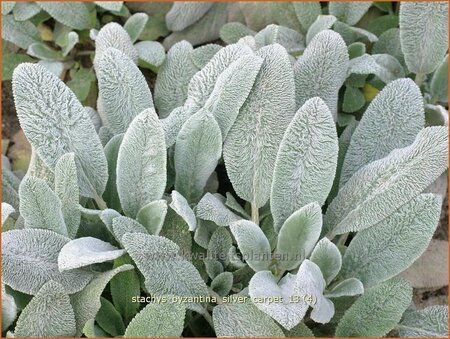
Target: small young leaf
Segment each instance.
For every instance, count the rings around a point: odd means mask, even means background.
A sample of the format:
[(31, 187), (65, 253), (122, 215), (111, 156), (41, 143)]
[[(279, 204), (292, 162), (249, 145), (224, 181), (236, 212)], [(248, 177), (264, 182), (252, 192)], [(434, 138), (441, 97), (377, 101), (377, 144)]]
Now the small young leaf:
[(206, 66), (207, 63), (213, 58), (215, 54), (223, 48), (222, 46), (215, 44), (208, 44), (196, 48), (192, 51), (191, 55), (191, 59), (195, 66), (199, 69), (201, 69)]
[(197, 227), (196, 222), (196, 218), (194, 213), (186, 199), (178, 192), (174, 190), (171, 195), (172, 197), (172, 201), (169, 206), (180, 216), (182, 217), (189, 227), (189, 231), (195, 231), (196, 227)]
[(216, 167), (219, 159), (222, 153), (222, 139), (219, 126), (213, 116), (202, 110), (197, 113), (187, 120), (179, 133), (175, 147), (175, 168), (176, 172), (175, 183), (175, 189), (181, 194), (190, 202), (196, 202), (201, 198), (204, 188), (209, 177)]
[(144, 226), (148, 233), (154, 235), (158, 235), (161, 230), (162, 229), (167, 212), (167, 200), (155, 200), (146, 205), (139, 210), (136, 217), (137, 221)]
[(74, 311), (70, 303), (69, 296), (62, 285), (57, 282), (51, 280), (44, 285), (21, 313), (16, 325), (14, 335), (16, 337), (73, 337), (76, 331), (75, 324), (75, 318)]
[[(306, 259), (300, 266), (296, 278), (293, 289), (293, 295), (302, 298), (311, 298), (315, 301), (310, 305), (313, 309), (310, 314), (311, 319), (316, 322), (324, 324), (329, 322), (333, 316), (335, 311), (333, 302), (332, 302), (327, 298), (322, 295), (326, 285), (325, 281), (319, 267), (311, 261)], [(308, 300), (303, 299), (303, 303), (309, 304)]]
[(122, 210), (121, 204), (117, 190), (117, 162), (119, 150), (122, 142), (124, 134), (116, 134), (110, 139), (104, 148), (105, 157), (106, 157), (108, 165), (108, 179), (103, 198), (109, 208), (119, 211)]
[(336, 331), (336, 337), (381, 337), (386, 335), (400, 320), (403, 313), (410, 304), (412, 296), (412, 289), (404, 280), (396, 279), (392, 279), (370, 289), (353, 304), (346, 312), (338, 324)]
[(238, 246), (244, 257), (248, 265), (255, 271), (267, 270), (272, 260), (270, 245), (266, 237), (260, 228), (255, 223), (244, 220), (240, 220), (230, 224), (230, 229), (237, 242)]
[(280, 145), (275, 165), (274, 177), (271, 192), (271, 209), (275, 223), (275, 229), (279, 229), (285, 220), (298, 209), (310, 203), (315, 201), (322, 205), (331, 189), (336, 168), (338, 153), (338, 142), (335, 124), (330, 111), (324, 102), (319, 98), (311, 98), (297, 112), (286, 131)]
[(279, 265), (283, 270), (290, 270), (296, 268), (312, 251), (320, 235), (322, 227), (322, 215), (320, 206), (315, 201), (301, 208), (290, 216), (281, 227), (279, 231), (277, 247), (276, 253), (280, 256)]
[(325, 293), (325, 297), (330, 298), (336, 298), (346, 296), (353, 296), (357, 295), (362, 294), (364, 293), (364, 289), (363, 285), (361, 281), (355, 278), (351, 278), (344, 280), (339, 283), (332, 288), (329, 292)]
[[(198, 297), (208, 295), (207, 288), (199, 273), (191, 263), (185, 260), (177, 254), (180, 247), (168, 239), (158, 236), (133, 233), (127, 233), (122, 238), (123, 244), (145, 278), (145, 285), (149, 293), (153, 295), (167, 295), (171, 294), (183, 297)], [(201, 305), (193, 303), (187, 303), (185, 307), (201, 312)]]
[(39, 65), (25, 63), (18, 66), (15, 70), (13, 76), (13, 92), (18, 116), (25, 134), (39, 156), (50, 169), (54, 169), (59, 158), (66, 153), (73, 152), (76, 156), (78, 177), (81, 195), (91, 197), (102, 194), (105, 188), (107, 180), (107, 163), (101, 144), (94, 127), (86, 111), (74, 94), (62, 81)]
[(101, 307), (96, 315), (95, 319), (100, 326), (102, 328), (114, 337), (123, 335), (125, 331), (125, 326), (123, 322), (122, 318), (119, 312), (117, 311), (112, 303), (106, 299), (100, 296)]
[(264, 59), (259, 73), (256, 78), (253, 88), (241, 109), (234, 124), (227, 135), (224, 146), (224, 157), (227, 173), (238, 195), (258, 207), (263, 207), (269, 198), (273, 175), (276, 154), (284, 132), (295, 112), (294, 91), (294, 82), (292, 69), (287, 52), (282, 46), (276, 44), (264, 47), (257, 51), (256, 55)]
[(421, 194), (403, 206), (379, 223), (368, 229), (361, 231), (353, 238), (344, 255), (341, 275), (345, 278), (355, 277), (362, 281), (365, 287), (371, 287), (396, 275), (410, 266), (426, 249), (438, 224), (442, 201), (441, 197), (433, 194)]
[[(428, 185), (439, 177), (447, 167), (448, 141), (447, 127), (429, 127), (422, 130), (410, 146), (392, 151), (388, 156), (364, 166), (345, 184), (328, 207), (325, 219), (325, 230), (332, 233), (330, 235), (365, 229), (381, 221), (425, 189)], [(395, 172), (395, 177), (391, 174)]]
[(209, 242), (208, 247), (207, 255), (208, 259), (217, 261), (221, 263), (224, 268), (226, 268), (230, 262), (229, 257), (229, 252), (233, 244), (231, 236), (228, 230), (223, 227), (219, 227), (213, 233)]
[(420, 310), (408, 311), (405, 312), (401, 321), (396, 327), (401, 337), (448, 337), (448, 306), (438, 305), (433, 305)]
[(130, 37), (132, 43), (136, 42), (143, 31), (149, 18), (149, 16), (145, 13), (136, 13), (134, 14), (128, 18), (123, 27)]
[(308, 99), (318, 96), (324, 100), (336, 121), (337, 115), (337, 106), (338, 92), (345, 80), (348, 64), (349, 57), (345, 43), (339, 34), (329, 30), (325, 30), (317, 34), (312, 40), (301, 57), (297, 61), (294, 67), (294, 73), (296, 92), (296, 101), (297, 107), (301, 107)]
[(256, 49), (273, 44), (277, 43), (284, 47), (288, 53), (296, 55), (302, 52), (305, 48), (305, 40), (304, 36), (299, 33), (295, 30), (282, 26), (271, 24), (259, 32), (255, 36)]
[(125, 250), (121, 250), (113, 246), (108, 243), (92, 237), (84, 237), (70, 241), (62, 247), (58, 257), (58, 267), (61, 272), (87, 266), (96, 263), (101, 263), (107, 261), (111, 261), (125, 254)]
[(314, 263), (319, 266), (322, 273), (327, 284), (329, 284), (336, 276), (339, 272), (341, 268), (342, 262), (342, 257), (340, 252), (337, 246), (326, 238), (322, 238), (317, 244), (311, 254), (309, 259)]
[(166, 56), (164, 47), (158, 42), (152, 41), (142, 41), (134, 45), (138, 53), (140, 61), (143, 61), (143, 66), (147, 67), (154, 71), (163, 64)]
[(144, 111), (134, 118), (125, 134), (119, 150), (117, 162), (117, 189), (122, 207), (126, 215), (134, 218), (142, 207), (149, 203), (162, 197), (166, 184), (166, 148), (163, 129), (154, 109), (151, 108)]
[(437, 68), (447, 52), (448, 46), (448, 3), (444, 2), (405, 2), (400, 5), (400, 33), (401, 47), (405, 57), (405, 61), (409, 71), (423, 75), (431, 73)]
[[(255, 300), (262, 300), (255, 303), (255, 306), (262, 311), (269, 315), (284, 327), (285, 329), (290, 330), (296, 326), (304, 317), (308, 308), (308, 304), (301, 302), (293, 302), (289, 299), (292, 295), (296, 276), (289, 273), (285, 275), (277, 284), (277, 280), (270, 271), (260, 271), (253, 276), (249, 284), (249, 295)], [(277, 301), (269, 302), (265, 300), (270, 300), (270, 298)]]
[(19, 196), (21, 201), (20, 208), (20, 212), (24, 219), (26, 228), (46, 229), (51, 230), (65, 236), (69, 234), (63, 218), (61, 201), (46, 183), (44, 180), (32, 177), (27, 177), (22, 180), (19, 189)]
[(219, 274), (212, 280), (211, 285), (211, 289), (221, 296), (227, 296), (230, 291), (232, 287), (233, 283), (233, 274), (230, 272), (224, 272), (220, 274)]
[[(61, 58), (61, 53), (58, 51), (54, 49), (43, 43), (37, 42), (38, 43), (33, 43), (27, 47), (27, 54), (31, 56), (42, 60), (49, 61), (60, 60)], [(59, 76), (59, 74), (56, 75)]]
[(170, 303), (152, 303), (148, 305), (141, 311), (133, 319), (128, 326), (125, 332), (124, 338), (141, 338), (173, 337), (171, 338), (180, 337), (184, 327), (185, 309), (182, 304), (174, 303), (168, 302)]
[(101, 98), (102, 105), (99, 111), (106, 119), (105, 124), (116, 134), (125, 132), (134, 118), (143, 111), (153, 107), (152, 96), (144, 77), (135, 64), (123, 53), (113, 48), (109, 48), (102, 53), (102, 57), (99, 60), (96, 69), (99, 87), (99, 94)]
[(360, 2), (356, 3), (340, 2), (329, 2), (329, 13), (337, 18), (341, 21), (353, 26), (359, 21), (372, 5), (372, 2)]
[(68, 235), (70, 238), (74, 238), (77, 232), (81, 218), (81, 213), (78, 208), (79, 200), (79, 190), (76, 169), (75, 155), (73, 153), (69, 153), (62, 156), (58, 161), (55, 168), (55, 194), (60, 198), (62, 212)]
[(274, 338), (285, 336), (277, 324), (267, 315), (256, 308), (254, 304), (248, 302), (246, 303), (234, 303), (219, 305), (213, 308), (213, 317), (214, 325), (217, 337), (270, 337)]
[(71, 295), (71, 301), (75, 314), (76, 326), (77, 332), (76, 336), (80, 336), (86, 323), (91, 319), (94, 319), (101, 306), (100, 298), (103, 291), (113, 277), (122, 272), (131, 270), (135, 267), (131, 265), (125, 264), (106, 272), (98, 273), (86, 287), (81, 291)]
[(78, 269), (67, 272), (59, 272), (57, 263), (58, 255), (63, 246), (71, 240), (52, 231), (39, 229), (27, 229), (23, 230), (14, 230), (2, 233), (2, 244), (3, 282), (19, 292), (35, 295), (47, 281), (53, 280), (61, 284), (67, 293), (74, 293), (84, 288), (92, 278), (92, 273), (84, 270)]
[(215, 223), (220, 226), (227, 226), (231, 223), (235, 221), (241, 220), (242, 218), (235, 214), (227, 208), (222, 200), (216, 195), (210, 193), (206, 193), (203, 197), (198, 204), (196, 208), (196, 214), (198, 218), (205, 220), (209, 220)]
[(342, 110), (347, 113), (353, 113), (361, 109), (364, 105), (366, 101), (364, 96), (360, 89), (351, 86), (347, 86), (345, 90), (342, 106)]

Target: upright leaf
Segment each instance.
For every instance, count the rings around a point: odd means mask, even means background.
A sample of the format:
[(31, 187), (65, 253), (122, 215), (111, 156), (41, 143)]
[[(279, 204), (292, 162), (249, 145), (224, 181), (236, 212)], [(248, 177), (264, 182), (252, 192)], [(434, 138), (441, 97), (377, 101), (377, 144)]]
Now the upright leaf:
[(149, 16), (145, 13), (136, 13), (134, 14), (128, 18), (123, 27), (130, 37), (131, 41), (133, 43), (137, 41), (140, 35), (143, 31), (149, 18)]
[(117, 23), (111, 22), (102, 27), (98, 33), (95, 39), (95, 51), (94, 66), (97, 71), (97, 69), (99, 60), (102, 58), (104, 52), (109, 48), (114, 48), (120, 51), (124, 54), (135, 63), (137, 63), (138, 55), (128, 34), (124, 28)]
[(401, 207), (387, 218), (370, 228), (360, 232), (353, 238), (344, 255), (341, 275), (345, 278), (355, 277), (362, 281), (365, 287), (371, 287), (396, 275), (407, 268), (424, 253), (433, 235), (439, 220), (442, 200), (439, 196), (431, 194), (421, 194)]
[(293, 74), (288, 55), (285, 49), (277, 44), (264, 47), (257, 51), (256, 55), (264, 59), (259, 73), (256, 78), (253, 88), (241, 109), (234, 124), (230, 130), (224, 144), (224, 158), (228, 175), (238, 196), (261, 208), (269, 198), (276, 155), (284, 132), (295, 111)]
[(294, 72), (296, 96), (296, 104), (299, 108), (309, 99), (317, 96), (324, 100), (336, 121), (337, 115), (337, 108), (338, 92), (340, 88), (345, 81), (349, 58), (346, 44), (339, 34), (329, 30), (326, 30), (319, 33), (313, 38), (301, 57), (297, 61), (294, 67)]
[(424, 104), (420, 90), (412, 80), (408, 79), (399, 79), (388, 84), (384, 88), (369, 105), (353, 134), (344, 160), (340, 182), (340, 186), (343, 186), (350, 178), (355, 173), (365, 165), (371, 162), (382, 158), (388, 155), (394, 149), (408, 146), (414, 141), (417, 134), (423, 129), (425, 121)]
[(181, 194), (174, 190), (171, 195), (172, 197), (172, 201), (169, 206), (180, 216), (182, 217), (189, 227), (189, 231), (195, 231), (196, 227), (197, 227), (196, 222), (196, 218), (194, 213), (187, 201)]
[(320, 14), (322, 12), (321, 8), (320, 3), (314, 2), (292, 2), (298, 20), (303, 28), (304, 32), (307, 32), (309, 28)]
[(329, 284), (337, 275), (341, 269), (342, 261), (342, 257), (340, 252), (337, 246), (326, 238), (322, 238), (316, 245), (310, 256), (310, 260), (317, 265), (320, 269), (322, 273), (327, 284)]
[(343, 233), (365, 229), (383, 220), (404, 204), (419, 194), (432, 182), (438, 178), (447, 167), (448, 141), (448, 133), (446, 127), (430, 127), (422, 130), (410, 146), (392, 151), (388, 156), (367, 165), (357, 172), (342, 188), (329, 206), (325, 218), (325, 226), (330, 236)]
[(58, 161), (55, 168), (55, 192), (61, 202), (61, 208), (68, 235), (70, 238), (74, 238), (77, 232), (81, 218), (81, 213), (78, 207), (79, 205), (79, 190), (76, 169), (75, 155), (73, 153), (69, 153), (62, 156)]
[(279, 231), (276, 253), (280, 256), (279, 267), (285, 270), (291, 270), (297, 267), (312, 251), (320, 235), (322, 227), (322, 215), (320, 206), (315, 202), (307, 205), (292, 214), (284, 223)]
[(39, 65), (25, 63), (18, 66), (15, 70), (13, 76), (13, 93), (18, 116), (25, 134), (39, 156), (50, 169), (54, 170), (58, 159), (66, 153), (72, 152), (76, 155), (78, 179), (82, 196), (91, 197), (102, 194), (105, 188), (107, 180), (107, 162), (101, 144), (91, 120), (84, 108), (75, 96), (62, 81)]
[(162, 228), (168, 209), (166, 200), (161, 199), (153, 201), (140, 209), (137, 214), (136, 219), (139, 223), (143, 225), (149, 234), (158, 235)]
[(104, 148), (105, 157), (106, 157), (108, 165), (108, 179), (103, 198), (109, 208), (120, 211), (122, 209), (121, 206), (120, 201), (117, 190), (117, 163), (119, 150), (123, 139), (124, 134), (117, 134), (110, 139), (107, 143)]
[(196, 214), (198, 218), (205, 220), (209, 220), (215, 223), (220, 226), (227, 226), (231, 223), (238, 220), (243, 219), (228, 209), (220, 198), (222, 196), (215, 195), (210, 193), (206, 193), (203, 197), (198, 204), (196, 208)]
[(69, 296), (62, 285), (57, 282), (51, 280), (44, 285), (21, 313), (15, 327), (14, 336), (17, 337), (73, 337), (76, 331), (75, 324), (75, 318), (74, 311), (71, 305)]
[(126, 329), (124, 337), (137, 338), (176, 337), (181, 337), (184, 326), (185, 310), (184, 306), (180, 304), (168, 302), (169, 303), (150, 303), (134, 317)]
[(448, 53), (434, 73), (430, 83), (430, 91), (433, 97), (433, 99), (442, 102), (448, 102)]
[(201, 18), (210, 9), (213, 4), (205, 2), (184, 2), (186, 3), (178, 2), (180, 3), (175, 2), (170, 10), (166, 15), (166, 23), (169, 30), (174, 31), (181, 31), (189, 26), (193, 24)]
[(324, 203), (332, 186), (337, 163), (338, 149), (338, 142), (335, 124), (330, 111), (324, 102), (319, 98), (314, 98), (307, 101), (298, 111), (289, 125), (281, 142), (276, 161), (271, 192), (271, 209), (275, 224), (275, 228), (279, 229), (285, 220), (298, 209), (312, 202), (318, 202), (319, 206)]
[(259, 226), (250, 221), (242, 220), (241, 221), (237, 221), (230, 224), (230, 230), (235, 238), (240, 250), (242, 253), (247, 264), (255, 271), (267, 270), (271, 262), (272, 257), (271, 254), (271, 250), (269, 242)]
[(23, 22), (16, 21), (12, 15), (2, 15), (2, 39), (6, 40), (23, 49), (26, 49), (32, 44), (40, 41), (40, 37), (39, 32), (35, 26), (31, 22), (27, 21)]
[(98, 62), (97, 69), (97, 74), (100, 98), (102, 103), (101, 110), (99, 110), (105, 119), (104, 123), (116, 134), (125, 132), (133, 119), (144, 110), (153, 107), (152, 95), (144, 77), (133, 61), (120, 51), (116, 49), (110, 48), (104, 51)]
[(202, 110), (189, 118), (183, 126), (177, 138), (174, 157), (176, 174), (175, 181), (175, 189), (181, 194), (190, 202), (195, 202), (199, 200), (203, 193), (204, 188), (209, 177), (216, 167), (219, 159), (222, 153), (222, 138), (219, 126), (213, 116)]
[(406, 64), (409, 70), (414, 73), (424, 75), (433, 72), (438, 66), (447, 53), (448, 45), (448, 3), (444, 2), (406, 2), (401, 4), (400, 9), (400, 35), (401, 47), (404, 54)]
[(335, 332), (336, 337), (381, 337), (386, 335), (400, 320), (404, 311), (406, 310), (410, 303), (412, 298), (412, 289), (404, 280), (396, 279), (392, 279), (374, 287), (369, 290), (354, 303), (346, 312), (340, 321)]
[(191, 60), (191, 55), (193, 51), (192, 45), (186, 41), (181, 41), (171, 47), (167, 54), (164, 62), (159, 69), (155, 86), (154, 97), (156, 107), (161, 118), (167, 117), (177, 107), (184, 105), (187, 97), (188, 85), (192, 77), (198, 70)]
[(69, 235), (65, 224), (61, 208), (62, 208), (60, 199), (42, 179), (31, 177), (27, 177), (23, 179), (19, 188), (19, 196), (21, 201), (20, 208), (20, 213), (24, 219), (26, 228), (35, 228), (51, 230), (65, 236)]
[(61, 284), (67, 293), (74, 293), (84, 288), (92, 278), (92, 273), (84, 270), (78, 269), (67, 272), (59, 272), (57, 260), (60, 250), (71, 240), (52, 231), (39, 229), (26, 229), (24, 230), (14, 230), (2, 233), (2, 271), (3, 282), (15, 290), (28, 294), (36, 294), (46, 282), (52, 280)]
[(322, 31), (331, 29), (334, 24), (337, 20), (335, 16), (331, 15), (318, 15), (316, 19), (310, 26), (307, 32), (306, 38), (306, 42), (308, 45), (315, 36)]
[(161, 198), (166, 186), (166, 148), (163, 129), (154, 109), (150, 108), (142, 112), (133, 120), (124, 136), (122, 143), (119, 150), (117, 162), (117, 189), (122, 207), (126, 215), (134, 218), (142, 207), (151, 202)]

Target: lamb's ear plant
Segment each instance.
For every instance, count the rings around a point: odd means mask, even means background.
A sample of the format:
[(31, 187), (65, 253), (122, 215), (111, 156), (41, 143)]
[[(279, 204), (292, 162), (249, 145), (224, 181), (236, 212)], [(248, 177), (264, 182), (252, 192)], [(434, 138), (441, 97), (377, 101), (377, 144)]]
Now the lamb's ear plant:
[[(429, 244), (439, 221), (442, 197), (425, 191), (448, 167), (448, 132), (445, 126), (426, 127), (424, 94), (412, 79), (391, 79), (359, 115), (341, 125), (342, 90), (353, 75), (373, 70), (373, 55), (351, 58), (345, 36), (330, 29), (318, 29), (298, 59), (279, 40), (266, 37), (284, 30), (270, 25), (264, 38), (245, 37), (227, 46), (207, 45), (195, 49), (185, 40), (173, 46), (160, 66), (153, 94), (137, 65), (139, 57), (131, 35), (118, 24), (111, 23), (97, 33), (94, 65), (99, 89), (96, 120), (63, 82), (41, 65), (23, 62), (13, 72), (14, 99), (21, 126), (33, 149), (34, 159), (26, 176), (20, 181), (3, 161), (2, 246), (4, 333), (10, 336), (162, 337), (197, 336), (240, 337), (384, 336), (395, 332), (402, 336), (448, 335), (447, 306), (435, 306), (419, 310), (411, 309), (412, 286), (398, 275), (422, 255)], [(358, 21), (371, 4), (352, 6), (336, 3), (328, 11), (348, 27)], [(320, 6), (295, 4), (303, 35), (320, 20)], [(445, 65), (434, 61), (431, 84), (443, 83)], [(209, 9), (200, 7), (189, 15), (200, 17)], [(400, 12), (418, 10), (408, 3)], [(429, 37), (432, 50), (441, 42)], [(438, 101), (444, 95), (433, 92)]]

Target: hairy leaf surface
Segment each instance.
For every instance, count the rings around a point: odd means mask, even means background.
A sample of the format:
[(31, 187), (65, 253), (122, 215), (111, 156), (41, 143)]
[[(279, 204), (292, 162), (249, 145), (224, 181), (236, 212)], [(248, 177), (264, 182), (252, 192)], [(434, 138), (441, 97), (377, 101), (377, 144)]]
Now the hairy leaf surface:
[(201, 2), (175, 2), (170, 10), (166, 15), (166, 23), (169, 30), (174, 31), (181, 31), (189, 26), (193, 24), (201, 18), (212, 7), (213, 3)]
[(327, 238), (323, 238), (318, 242), (313, 250), (309, 259), (314, 263), (319, 266), (320, 269), (327, 284), (328, 284), (336, 277), (339, 272), (341, 268), (342, 262), (342, 257), (340, 252), (337, 246), (329, 240)]
[(262, 207), (269, 198), (276, 155), (284, 132), (295, 111), (293, 74), (288, 55), (285, 49), (277, 44), (264, 47), (257, 51), (256, 55), (264, 59), (259, 73), (256, 78), (253, 88), (241, 109), (234, 124), (230, 130), (224, 144), (224, 158), (228, 175), (237, 194), (242, 198), (252, 203), (258, 207)]
[(166, 148), (163, 129), (154, 109), (150, 108), (145, 110), (141, 113), (133, 120), (125, 134), (119, 150), (117, 162), (117, 189), (122, 207), (126, 215), (134, 218), (142, 207), (151, 202), (161, 198), (166, 186)]
[(336, 168), (338, 152), (338, 140), (334, 121), (330, 111), (324, 102), (319, 98), (314, 98), (307, 101), (298, 111), (289, 125), (281, 142), (276, 161), (271, 193), (271, 209), (275, 224), (275, 229), (279, 229), (285, 220), (294, 212), (307, 204), (315, 201), (322, 205), (331, 189)]
[(447, 167), (448, 141), (448, 133), (446, 127), (430, 127), (422, 130), (410, 146), (392, 151), (388, 156), (367, 165), (357, 172), (342, 188), (329, 206), (325, 218), (326, 229), (332, 235), (365, 229), (383, 220), (404, 204), (421, 192), (432, 182), (438, 178)]
[(329, 2), (329, 11), (331, 15), (333, 15), (341, 21), (353, 26), (357, 23), (368, 10), (371, 6), (373, 2), (360, 2), (356, 3), (342, 2)]
[(448, 306), (440, 305), (433, 305), (420, 310), (408, 311), (404, 313), (402, 320), (398, 326), (397, 324), (397, 329), (401, 337), (448, 337)]
[(210, 193), (206, 193), (203, 197), (198, 204), (196, 208), (196, 214), (198, 218), (205, 220), (209, 220), (215, 223), (220, 226), (227, 226), (231, 223), (243, 219), (237, 215), (230, 210), (218, 196)]
[(61, 284), (67, 293), (73, 293), (79, 291), (85, 287), (92, 277), (92, 273), (84, 270), (78, 269), (67, 272), (59, 272), (57, 260), (59, 252), (70, 239), (56, 233), (52, 231), (39, 229), (27, 229), (23, 230), (14, 230), (2, 233), (2, 262), (3, 282), (19, 292), (35, 295), (45, 283), (52, 280)]
[(37, 2), (39, 6), (47, 12), (57, 21), (65, 25), (78, 30), (82, 30), (92, 28), (94, 25), (92, 21), (92, 16), (86, 4), (79, 2)]

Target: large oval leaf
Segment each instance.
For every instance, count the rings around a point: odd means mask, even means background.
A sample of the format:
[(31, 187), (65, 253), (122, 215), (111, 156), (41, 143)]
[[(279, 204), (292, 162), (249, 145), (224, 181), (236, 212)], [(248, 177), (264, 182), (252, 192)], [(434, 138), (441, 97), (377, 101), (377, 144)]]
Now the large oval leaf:
[(37, 2), (41, 8), (51, 15), (54, 19), (64, 25), (78, 30), (82, 30), (92, 28), (95, 24), (95, 20), (93, 23), (92, 16), (87, 5), (83, 3), (79, 2)]
[[(127, 233), (122, 238), (122, 242), (125, 248), (128, 252), (145, 278), (145, 285), (150, 293), (155, 296), (170, 295), (174, 295), (182, 297), (199, 297), (208, 295), (207, 287), (205, 283), (198, 272), (192, 264), (178, 255), (179, 250), (179, 246), (167, 238), (151, 235), (146, 235), (138, 233)], [(185, 307), (202, 312), (202, 307), (196, 303), (187, 303)]]
[(360, 2), (356, 3), (344, 2), (329, 2), (329, 13), (337, 18), (341, 21), (353, 26), (359, 21), (368, 10), (372, 4), (372, 2)]
[(416, 136), (424, 126), (425, 118), (423, 99), (420, 90), (414, 82), (410, 79), (399, 79), (388, 84), (375, 98), (368, 107), (353, 134), (344, 160), (340, 182), (340, 186), (343, 186), (358, 169), (371, 162), (382, 158), (388, 155), (394, 149), (408, 146), (414, 141)]
[(41, 66), (34, 64), (25, 63), (18, 66), (13, 73), (13, 91), (16, 110), (23, 130), (28, 140), (46, 165), (53, 171), (59, 158), (66, 153), (72, 152), (76, 155), (78, 178), (82, 196), (92, 197), (96, 195), (101, 196), (105, 188), (107, 180), (107, 164), (103, 149), (89, 115), (73, 93), (61, 80)]
[(318, 96), (324, 100), (336, 121), (337, 115), (337, 110), (338, 92), (347, 77), (347, 70), (349, 58), (346, 44), (339, 34), (329, 30), (325, 30), (317, 34), (311, 41), (301, 57), (297, 61), (294, 67), (294, 72), (296, 92), (296, 101), (297, 107), (301, 107), (308, 99)]
[(433, 235), (438, 223), (442, 204), (442, 200), (439, 196), (431, 194), (422, 194), (401, 207), (387, 218), (370, 228), (360, 232), (353, 238), (344, 255), (342, 269), (340, 275), (344, 278), (355, 277), (362, 281), (365, 287), (371, 287), (394, 276), (408, 268), (426, 249)]
[(76, 332), (75, 323), (75, 317), (73, 309), (71, 305), (69, 296), (62, 285), (57, 282), (51, 280), (44, 285), (21, 313), (16, 325), (14, 333), (14, 337), (74, 337)]
[(402, 50), (404, 54), (406, 65), (411, 72), (424, 75), (433, 72), (439, 65), (447, 52), (448, 46), (448, 2), (405, 2), (400, 4), (400, 20), (399, 24), (400, 28), (400, 38)]
[(228, 175), (238, 196), (261, 208), (269, 198), (276, 155), (285, 130), (295, 112), (293, 74), (288, 55), (285, 49), (278, 44), (274, 44), (260, 49), (256, 55), (264, 59), (259, 73), (256, 78), (253, 88), (241, 109), (234, 124), (230, 130), (224, 145), (224, 158)]
[(330, 111), (324, 102), (319, 98), (314, 98), (309, 100), (301, 107), (292, 120), (285, 133), (279, 149), (276, 161), (271, 193), (271, 209), (275, 224), (274, 226), (277, 230), (287, 218), (298, 209), (312, 202), (318, 202), (321, 206), (325, 201), (332, 186), (337, 163), (338, 149), (338, 140), (335, 125)]
[(205, 2), (175, 2), (170, 10), (166, 15), (166, 23), (169, 30), (174, 31), (181, 31), (189, 26), (193, 24), (206, 14), (213, 4)]
[(122, 207), (125, 213), (129, 216), (134, 218), (142, 207), (151, 202), (161, 198), (164, 192), (166, 184), (166, 150), (164, 134), (161, 124), (153, 108), (150, 108), (139, 114), (133, 121), (125, 134), (119, 150), (117, 162), (117, 189)]
[(104, 122), (115, 134), (125, 132), (133, 119), (145, 109), (153, 107), (152, 95), (144, 77), (132, 60), (119, 50), (112, 48), (108, 48), (99, 60), (97, 68), (97, 74), (99, 90), (99, 94), (102, 103), (100, 112), (105, 120)]
[(23, 230), (14, 230), (2, 233), (2, 264), (3, 282), (19, 292), (35, 295), (43, 285), (48, 281), (53, 280), (61, 284), (67, 293), (73, 293), (79, 291), (85, 287), (92, 277), (92, 273), (79, 269), (72, 270), (68, 272), (59, 272), (57, 260), (60, 250), (71, 240), (50, 230), (32, 229), (27, 229)]
[(174, 158), (176, 174), (175, 181), (175, 189), (181, 194), (190, 202), (196, 202), (201, 198), (204, 188), (209, 177), (216, 167), (219, 159), (222, 153), (222, 138), (220, 128), (214, 117), (205, 110), (201, 110), (186, 121), (178, 135), (175, 147), (175, 153)]
[(386, 157), (368, 164), (357, 172), (342, 188), (329, 206), (325, 218), (325, 225), (330, 237), (338, 234), (365, 229), (379, 222), (390, 215), (401, 206), (416, 196), (441, 175), (447, 167), (448, 155), (448, 132), (446, 127), (430, 127), (424, 129), (418, 134), (414, 143), (407, 147), (394, 150)]
[(403, 313), (410, 304), (412, 296), (412, 289), (404, 280), (396, 279), (392, 279), (381, 284), (369, 290), (354, 303), (346, 312), (338, 324), (336, 331), (336, 337), (380, 337), (384, 336), (397, 325), (400, 320)]

